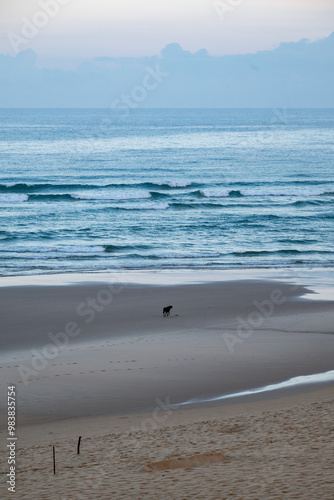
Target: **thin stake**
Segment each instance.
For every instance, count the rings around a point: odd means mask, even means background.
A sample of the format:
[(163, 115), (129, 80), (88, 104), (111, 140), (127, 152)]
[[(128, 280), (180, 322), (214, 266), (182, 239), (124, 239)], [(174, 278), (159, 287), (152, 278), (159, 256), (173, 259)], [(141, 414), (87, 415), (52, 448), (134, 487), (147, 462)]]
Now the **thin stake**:
[(80, 436), (78, 440), (77, 450), (77, 454), (80, 454), (80, 450), (81, 436)]
[(54, 474), (56, 474), (56, 470), (55, 459), (55, 448), (53, 445), (53, 468)]

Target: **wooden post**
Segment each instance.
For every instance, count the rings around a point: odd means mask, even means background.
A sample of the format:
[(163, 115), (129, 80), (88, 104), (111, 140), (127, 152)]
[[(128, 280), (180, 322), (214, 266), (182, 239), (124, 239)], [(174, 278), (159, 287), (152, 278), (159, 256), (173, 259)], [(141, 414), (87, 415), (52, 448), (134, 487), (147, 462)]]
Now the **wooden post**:
[(80, 450), (81, 436), (80, 436), (78, 440), (77, 450), (77, 454), (80, 454)]
[(55, 448), (53, 445), (53, 469), (55, 475), (56, 473), (55, 458)]

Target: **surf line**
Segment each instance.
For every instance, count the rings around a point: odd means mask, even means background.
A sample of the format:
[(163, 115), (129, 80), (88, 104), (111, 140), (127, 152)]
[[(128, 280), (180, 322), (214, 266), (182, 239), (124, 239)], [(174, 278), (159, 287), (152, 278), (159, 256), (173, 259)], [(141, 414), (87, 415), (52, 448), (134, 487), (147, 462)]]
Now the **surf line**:
[(210, 402), (239, 397), (256, 394), (260, 393), (267, 392), (303, 385), (318, 383), (330, 382), (334, 381), (334, 370), (326, 372), (317, 374), (301, 376), (294, 377), (282, 382), (248, 390), (226, 395), (224, 395), (208, 398), (196, 398), (174, 405), (176, 406), (180, 406), (193, 404), (198, 403)]

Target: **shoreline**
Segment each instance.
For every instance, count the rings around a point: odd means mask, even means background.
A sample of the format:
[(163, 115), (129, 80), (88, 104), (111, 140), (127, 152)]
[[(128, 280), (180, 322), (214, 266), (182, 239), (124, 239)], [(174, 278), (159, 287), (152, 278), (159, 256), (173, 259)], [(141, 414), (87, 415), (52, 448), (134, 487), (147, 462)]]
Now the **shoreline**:
[[(269, 500), (310, 496), (332, 500), (334, 455), (333, 425), (334, 385), (333, 381), (334, 321), (333, 288), (326, 288), (332, 277), (323, 275), (312, 281), (309, 276), (290, 278), (259, 274), (251, 276), (224, 274), (224, 281), (215, 275), (192, 273), (186, 276), (166, 276), (163, 286), (156, 283), (157, 274), (140, 275), (135, 283), (117, 280), (77, 281), (68, 286), (56, 279), (51, 285), (46, 277), (36, 286), (0, 286), (0, 302), (3, 308), (0, 365), (1, 380), (0, 435), (4, 442), (7, 437), (6, 396), (8, 383), (17, 387), (17, 492), (22, 500), (39, 497), (56, 500), (60, 498), (146, 500), (177, 498), (227, 498), (231, 496)], [(280, 384), (280, 389), (254, 393), (254, 388)], [(164, 319), (161, 308), (173, 303), (171, 315)], [(7, 461), (3, 461), (0, 473), (4, 479), (8, 473)], [(52, 450), (54, 446), (57, 474), (52, 471)], [(323, 285), (326, 289), (325, 300), (322, 293), (314, 300)], [(76, 454), (79, 436), (81, 440), (81, 453)], [(3, 499), (11, 498), (12, 493), (4, 491)], [(329, 381), (320, 376), (328, 371)], [(295, 377), (301, 384), (289, 384)]]
[(110, 281), (125, 285), (150, 285), (161, 286), (210, 283), (239, 280), (269, 280), (281, 282), (291, 282), (298, 285), (310, 288), (309, 295), (313, 300), (334, 301), (334, 267), (318, 267), (300, 268), (296, 267), (276, 268), (255, 268), (251, 267), (239, 269), (232, 268), (222, 269), (186, 269), (170, 270), (166, 269), (154, 270), (128, 270), (75, 272), (9, 276), (0, 276), (0, 288), (39, 286), (63, 286), (104, 284)]
[[(153, 274), (145, 275), (146, 283), (118, 281), (82, 282), (70, 285), (0, 286), (0, 299), (3, 307), (0, 369), (4, 379), (18, 386), (21, 412), (32, 416), (45, 415), (51, 418), (75, 417), (81, 415), (117, 414), (148, 410), (153, 407), (155, 399), (169, 397), (173, 403), (180, 404), (193, 399), (208, 399), (274, 384), (296, 377), (333, 371), (333, 301), (314, 299), (315, 293), (302, 278), (288, 280), (267, 278), (231, 279), (231, 274), (224, 274), (225, 281), (220, 276), (203, 274), (190, 273), (188, 283), (176, 284), (181, 276), (169, 276), (162, 286), (152, 284)], [(162, 318), (162, 308), (167, 304), (174, 304), (172, 314), (167, 318)]]
[[(303, 383), (292, 386), (285, 386), (285, 381), (281, 382), (283, 386), (274, 391), (265, 387), (251, 389), (243, 392), (215, 397), (201, 401), (187, 401), (179, 403), (170, 402), (168, 395), (164, 402), (156, 397), (155, 407), (129, 411), (122, 411), (114, 413), (105, 413), (96, 415), (52, 417), (45, 415), (24, 415), (18, 414), (16, 418), (17, 430), (24, 434), (33, 428), (38, 432), (41, 427), (56, 426), (66, 434), (66, 426), (85, 427), (87, 423), (97, 428), (101, 428), (101, 422), (128, 420), (135, 423), (139, 420), (145, 421), (157, 411), (170, 412), (181, 415), (186, 414), (202, 415), (216, 411), (230, 413), (239, 408), (247, 409), (278, 408), (287, 401), (293, 403), (299, 401), (317, 400), (319, 394), (325, 394), (329, 397), (334, 397), (334, 371), (322, 373), (314, 376), (331, 374), (329, 379)], [(7, 417), (0, 413), (0, 435), (7, 430)], [(306, 379), (314, 375), (305, 375)]]
[(124, 278), (124, 282), (129, 283), (162, 285), (167, 284), (181, 284), (231, 280), (236, 279), (275, 279), (286, 280), (291, 279), (300, 280), (309, 279), (320, 285), (326, 283), (334, 286), (334, 267), (298, 267), (289, 266), (276, 268), (264, 267), (218, 268), (207, 268), (149, 269), (119, 269), (102, 271), (60, 272), (0, 276), (0, 287), (7, 286), (67, 285), (71, 284), (98, 283), (108, 282), (112, 278), (122, 282), (120, 278)]
[[(189, 498), (226, 498), (230, 496), (263, 500), (275, 500), (279, 498), (321, 498), (331, 500), (334, 486), (333, 470), (334, 456), (333, 426), (334, 390), (332, 386), (307, 393), (253, 402), (242, 402), (221, 406), (185, 409), (162, 408), (148, 413), (78, 418), (18, 426), (17, 480), (17, 492), (23, 500), (34, 498), (63, 499), (71, 498), (108, 500), (112, 497), (122, 499)], [(52, 445), (56, 451), (56, 476), (52, 472)], [(76, 452), (79, 435), (81, 441), (80, 456)], [(5, 492), (3, 498), (11, 498), (11, 494)], [(7, 472), (3, 466), (1, 473)]]
[[(112, 428), (125, 433), (133, 426), (139, 426), (149, 419), (153, 419), (157, 425), (163, 427), (164, 419), (153, 418), (158, 407), (161, 414), (168, 415), (168, 421), (183, 419), (187, 420), (200, 419), (205, 417), (209, 418), (217, 414), (229, 416), (235, 416), (241, 413), (247, 413), (251, 414), (268, 410), (289, 408), (304, 402), (314, 402), (329, 398), (334, 399), (334, 384), (327, 382), (293, 389), (289, 392), (279, 391), (268, 397), (243, 397), (204, 405), (190, 406), (174, 405), (169, 401), (159, 401), (151, 411), (145, 410), (137, 412), (110, 414), (67, 417), (55, 419), (35, 419), (24, 415), (18, 422), (17, 431), (24, 443), (36, 440), (35, 434), (40, 436), (41, 443), (48, 439), (49, 429), (57, 432), (61, 436), (72, 436), (74, 428), (85, 434), (90, 427), (96, 435), (100, 435)], [(0, 434), (6, 429), (1, 425)]]

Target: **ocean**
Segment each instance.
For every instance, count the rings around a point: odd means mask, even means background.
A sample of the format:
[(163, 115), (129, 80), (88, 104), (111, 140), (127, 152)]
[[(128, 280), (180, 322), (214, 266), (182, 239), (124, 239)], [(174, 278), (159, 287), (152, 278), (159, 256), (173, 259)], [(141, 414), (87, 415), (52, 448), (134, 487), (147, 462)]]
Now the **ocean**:
[(334, 182), (333, 109), (133, 109), (129, 110), (77, 109), (1, 109), (0, 114), (0, 207), (1, 215), (0, 238), (0, 276), (7, 276), (53, 273), (120, 270), (280, 268), (299, 267), (334, 267)]

